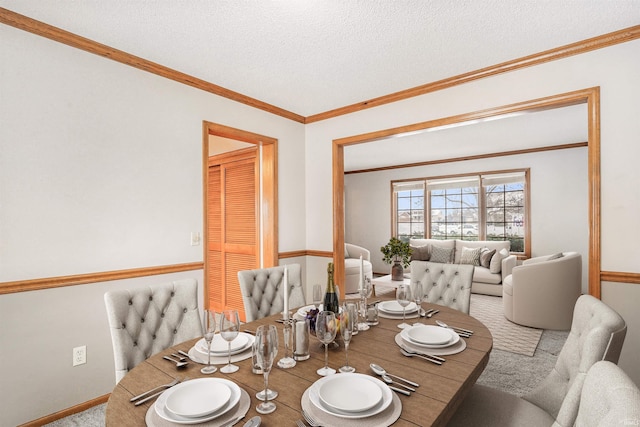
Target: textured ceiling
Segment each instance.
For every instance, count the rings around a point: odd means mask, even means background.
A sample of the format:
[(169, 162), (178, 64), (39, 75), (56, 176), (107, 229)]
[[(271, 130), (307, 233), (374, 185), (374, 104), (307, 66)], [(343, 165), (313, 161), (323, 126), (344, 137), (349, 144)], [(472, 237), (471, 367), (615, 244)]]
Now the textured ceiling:
[(304, 116), (309, 116), (539, 52), (640, 24), (640, 0), (281, 0), (277, 1), (213, 0), (12, 0), (0, 0), (1, 7), (188, 74), (225, 88)]

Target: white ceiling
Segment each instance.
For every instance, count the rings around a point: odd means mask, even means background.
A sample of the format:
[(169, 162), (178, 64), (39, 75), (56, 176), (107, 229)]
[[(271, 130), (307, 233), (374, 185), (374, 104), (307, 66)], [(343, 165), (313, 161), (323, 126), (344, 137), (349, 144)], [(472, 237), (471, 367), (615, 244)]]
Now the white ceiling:
[(303, 116), (313, 115), (582, 40), (640, 24), (640, 0), (271, 0), (0, 0), (1, 7), (99, 42)]

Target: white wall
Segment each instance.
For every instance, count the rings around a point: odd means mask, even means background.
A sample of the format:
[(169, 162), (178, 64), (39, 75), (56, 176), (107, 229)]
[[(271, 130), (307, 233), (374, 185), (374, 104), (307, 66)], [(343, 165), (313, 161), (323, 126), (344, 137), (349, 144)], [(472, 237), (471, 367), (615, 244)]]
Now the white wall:
[[(640, 86), (636, 77), (640, 74), (640, 40), (631, 42), (488, 78), (402, 101), (307, 125), (306, 129), (307, 187), (307, 246), (322, 250), (332, 250), (332, 199), (331, 158), (332, 140), (429, 120), (596, 86), (601, 87), (601, 168), (602, 202), (601, 206), (602, 232), (602, 271), (639, 272), (640, 248), (637, 244), (640, 236), (637, 214), (640, 209), (640, 194), (637, 190), (640, 176), (637, 160), (640, 156), (640, 146), (637, 142), (640, 131), (640, 122), (637, 118), (637, 101), (640, 97)], [(640, 366), (636, 362), (635, 356), (640, 350), (637, 332), (640, 328), (640, 310), (630, 311), (622, 302), (637, 301), (638, 284), (618, 284), (606, 287), (607, 292), (603, 292), (603, 301), (624, 314), (630, 330), (619, 363), (635, 381), (640, 384)], [(371, 210), (377, 209), (372, 201)]]
[(387, 242), (391, 235), (391, 180), (432, 177), (450, 174), (473, 173), (511, 169), (530, 168), (531, 199), (532, 257), (562, 251), (577, 251), (583, 255), (583, 292), (588, 292), (588, 212), (587, 147), (573, 149), (553, 151), (418, 167), (345, 175), (345, 240), (370, 249), (374, 272), (389, 272), (390, 266), (384, 263), (379, 248)]
[[(206, 120), (277, 138), (279, 153), (279, 205), (280, 251), (302, 250), (305, 244), (304, 209), (304, 125), (6, 26), (0, 25), (0, 212), (0, 282), (22, 280), (203, 261), (202, 246), (190, 246), (190, 232), (203, 232), (202, 177), (202, 121)], [(109, 393), (115, 384), (112, 350), (102, 296), (107, 289), (139, 286), (175, 278), (196, 277), (202, 284), (202, 270), (179, 274), (0, 295), (0, 426), (24, 423)], [(71, 368), (72, 347), (87, 344), (88, 364)]]

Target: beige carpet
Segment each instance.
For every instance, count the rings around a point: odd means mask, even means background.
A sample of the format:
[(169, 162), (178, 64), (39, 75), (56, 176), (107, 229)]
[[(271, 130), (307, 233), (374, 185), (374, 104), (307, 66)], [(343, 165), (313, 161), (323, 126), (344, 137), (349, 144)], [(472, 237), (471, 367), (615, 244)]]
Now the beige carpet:
[[(470, 315), (481, 321), (490, 331), (493, 337), (495, 347), (493, 348), (527, 356), (533, 356), (540, 340), (543, 330), (521, 326), (509, 321), (504, 317), (503, 312), (502, 297), (475, 294), (471, 294)], [(376, 294), (379, 296), (391, 294), (396, 289), (388, 287), (376, 286)], [(357, 293), (352, 296), (347, 294), (347, 298), (358, 298)]]
[(490, 331), (493, 337), (494, 348), (497, 349), (533, 357), (544, 330), (521, 326), (508, 321), (503, 314), (502, 297), (472, 294), (469, 314), (482, 322)]

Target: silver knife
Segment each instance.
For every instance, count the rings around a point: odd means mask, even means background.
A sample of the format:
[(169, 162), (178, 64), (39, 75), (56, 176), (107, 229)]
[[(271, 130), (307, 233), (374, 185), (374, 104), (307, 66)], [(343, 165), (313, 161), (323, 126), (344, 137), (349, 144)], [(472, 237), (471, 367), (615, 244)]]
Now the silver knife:
[(388, 386), (390, 389), (398, 393), (404, 394), (405, 395), (410, 396), (411, 394), (410, 392), (402, 389), (397, 388), (393, 386)]

